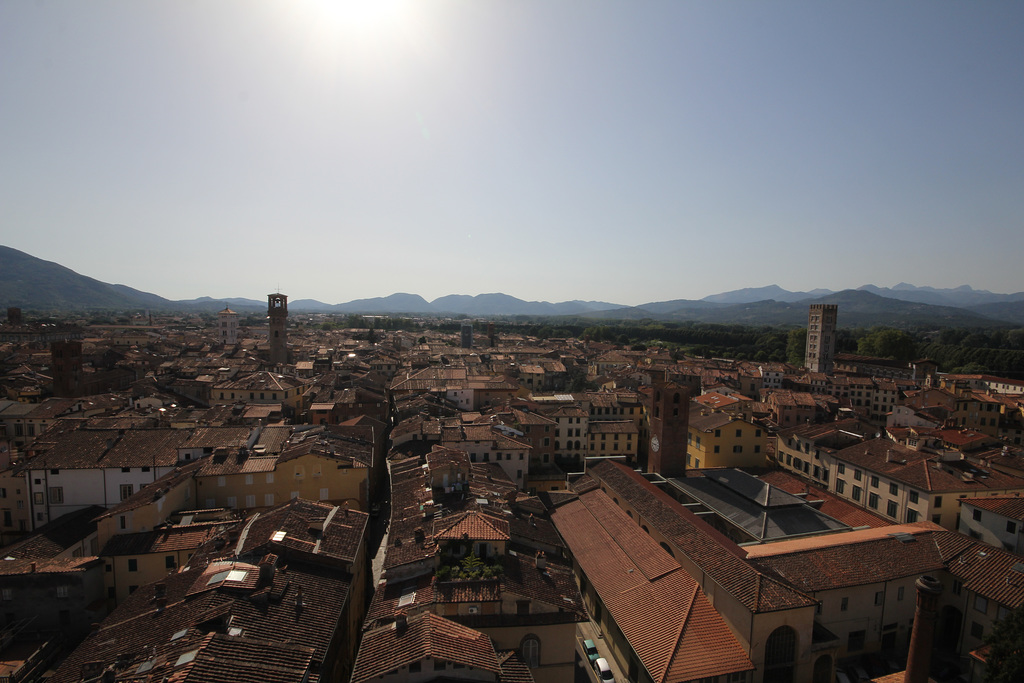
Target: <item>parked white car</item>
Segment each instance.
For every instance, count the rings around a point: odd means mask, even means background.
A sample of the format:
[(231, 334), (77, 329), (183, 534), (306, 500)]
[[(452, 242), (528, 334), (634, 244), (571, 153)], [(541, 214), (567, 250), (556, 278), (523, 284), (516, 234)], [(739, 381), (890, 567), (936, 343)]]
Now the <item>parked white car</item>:
[(610, 668), (606, 659), (604, 658), (597, 658), (594, 662), (594, 668), (599, 680), (603, 683), (614, 683), (614, 675)]

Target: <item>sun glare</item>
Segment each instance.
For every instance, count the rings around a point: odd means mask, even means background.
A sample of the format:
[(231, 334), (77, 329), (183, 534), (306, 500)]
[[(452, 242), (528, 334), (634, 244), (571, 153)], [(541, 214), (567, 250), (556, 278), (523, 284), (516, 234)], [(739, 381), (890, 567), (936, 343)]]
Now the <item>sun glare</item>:
[(406, 18), (411, 9), (411, 0), (307, 0), (295, 4), (295, 8), (307, 10), (312, 20), (325, 22), (328, 28), (352, 37), (359, 36), (367, 37), (398, 28), (397, 24)]
[(420, 50), (423, 37), (422, 14), (413, 0), (299, 0), (285, 5), (287, 14), (280, 18), (295, 29), (293, 35), (300, 43), (300, 51), (314, 67), (315, 71), (329, 73), (343, 64), (372, 64), (376, 67)]

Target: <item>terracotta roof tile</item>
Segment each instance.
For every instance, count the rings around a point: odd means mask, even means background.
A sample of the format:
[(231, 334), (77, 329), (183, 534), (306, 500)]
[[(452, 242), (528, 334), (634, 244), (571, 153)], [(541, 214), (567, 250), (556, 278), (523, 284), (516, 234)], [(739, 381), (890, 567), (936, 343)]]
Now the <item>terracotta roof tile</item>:
[(429, 612), (425, 612), (408, 618), (407, 626), (399, 628), (392, 624), (365, 633), (357, 655), (351, 679), (352, 683), (361, 683), (384, 675), (399, 668), (428, 658), (456, 663), (497, 674), (501, 671), (490, 638), (479, 632)]

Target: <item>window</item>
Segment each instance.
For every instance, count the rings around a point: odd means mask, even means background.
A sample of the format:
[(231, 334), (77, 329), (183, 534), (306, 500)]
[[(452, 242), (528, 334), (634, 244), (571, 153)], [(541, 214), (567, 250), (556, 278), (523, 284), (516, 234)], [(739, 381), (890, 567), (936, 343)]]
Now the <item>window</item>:
[(854, 501), (860, 501), (862, 489), (858, 486), (854, 486), (852, 490), (852, 497)]
[(127, 521), (126, 516), (122, 515), (119, 518), (119, 525), (121, 530), (127, 529)]
[(844, 612), (848, 610), (849, 602), (849, 598), (844, 596), (841, 600), (840, 611), (844, 611)]
[(897, 592), (897, 601), (901, 601), (904, 599), (905, 591), (905, 587), (901, 586), (899, 586)]
[(421, 661), (416, 661), (409, 664), (409, 673), (421, 673)]
[(264, 495), (264, 505), (269, 507), (274, 505), (274, 493), (268, 493)]
[(879, 484), (879, 477), (877, 476), (871, 476), (870, 481), (870, 486), (873, 488), (878, 488)]
[(255, 507), (255, 495), (246, 495), (245, 500), (245, 504), (246, 508), (251, 508)]
[(898, 484), (894, 483), (891, 483), (889, 487), (890, 493), (890, 494), (894, 496), (898, 495), (899, 491), (899, 489)]
[(865, 630), (851, 631), (848, 636), (848, 643), (847, 648), (848, 652), (853, 652), (862, 650), (864, 647), (866, 633)]
[(133, 493), (133, 484), (120, 484), (120, 498), (122, 501), (130, 497)]
[(522, 658), (528, 667), (533, 668), (539, 667), (540, 661), (540, 641), (538, 637), (532, 634), (529, 634), (522, 639), (520, 649)]
[(1006, 528), (1006, 533), (1012, 534), (1016, 533), (1016, 526), (1015, 522), (1011, 520), (1012, 521), (1007, 521)]
[(893, 518), (896, 518), (898, 513), (898, 505), (896, 501), (888, 501), (887, 506), (887, 515)]
[(176, 560), (174, 555), (166, 555), (165, 558), (165, 569), (175, 569), (177, 565)]
[(840, 480), (836, 480), (836, 489), (839, 494), (843, 494), (845, 487), (845, 480), (838, 479)]
[(733, 448), (733, 452), (736, 453), (742, 453), (743, 451), (743, 446), (741, 445), (735, 445)]
[(882, 605), (884, 600), (884, 591), (876, 591), (874, 598), (874, 605), (878, 606)]
[(909, 494), (909, 501), (912, 503), (918, 503), (919, 501), (919, 495), (917, 491), (910, 491)]
[(840, 474), (844, 474), (845, 472), (845, 464), (841, 462), (837, 464), (837, 473)]
[(63, 599), (68, 597), (69, 591), (69, 587), (66, 585), (58, 585), (56, 588), (56, 597)]
[(51, 504), (61, 504), (64, 502), (63, 495), (63, 487), (50, 487), (49, 492), (49, 499)]
[(7, 601), (13, 600), (13, 588), (2, 588), (2, 600)]
[(977, 622), (972, 622), (970, 632), (973, 638), (981, 639), (984, 634), (984, 629), (982, 625)]
[(266, 483), (270, 484), (274, 483), (274, 472), (270, 472), (266, 474)]
[(246, 474), (245, 477), (245, 484), (248, 485), (252, 485), (253, 483), (253, 475), (251, 474)]
[(874, 493), (870, 493), (868, 497), (868, 506), (873, 509), (877, 509), (879, 502), (879, 498), (878, 494)]
[(134, 559), (128, 559), (128, 572), (134, 572), (138, 571), (138, 560), (133, 558)]
[(916, 510), (908, 509), (906, 513), (906, 523), (915, 523), (918, 519), (918, 514)]
[(942, 505), (943, 500), (942, 496), (936, 496), (934, 499), (934, 507), (937, 508), (941, 507)]
[(976, 595), (974, 602), (974, 609), (984, 614), (987, 613), (988, 602), (986, 598), (980, 595)]
[(859, 481), (861, 481), (862, 477), (862, 474), (861, 470), (855, 469), (854, 472), (854, 480)]
[(952, 593), (956, 595), (960, 595), (962, 591), (962, 583), (959, 581), (954, 579), (952, 583), (952, 590), (951, 588)]
[(982, 511), (979, 509), (975, 508), (972, 513), (972, 517), (974, 521), (980, 521), (982, 518)]
[(226, 478), (223, 476), (218, 476), (217, 481), (217, 485), (218, 487), (222, 487), (226, 486)]

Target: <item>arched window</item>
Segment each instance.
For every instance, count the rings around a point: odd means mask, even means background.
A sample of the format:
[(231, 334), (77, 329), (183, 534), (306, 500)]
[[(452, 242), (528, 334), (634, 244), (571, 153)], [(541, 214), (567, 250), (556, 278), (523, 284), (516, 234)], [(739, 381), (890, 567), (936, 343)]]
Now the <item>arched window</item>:
[(660, 542), (660, 545), (670, 556), (674, 557), (674, 553), (672, 549), (668, 544), (664, 542)]
[(764, 671), (763, 683), (792, 683), (793, 679), (796, 648), (796, 632), (790, 626), (780, 626), (770, 634), (765, 644)]
[(559, 441), (556, 440), (554, 443), (554, 448), (555, 450), (559, 450), (560, 449), (560, 445)]
[(650, 533), (648, 527), (645, 525), (641, 525), (641, 528), (644, 532), (649, 534)]
[(680, 399), (681, 397), (680, 393), (676, 392), (673, 396), (673, 403), (676, 404), (680, 403)]
[(539, 667), (540, 663), (540, 640), (535, 634), (528, 634), (521, 640), (520, 651), (520, 655), (528, 667), (533, 668)]

